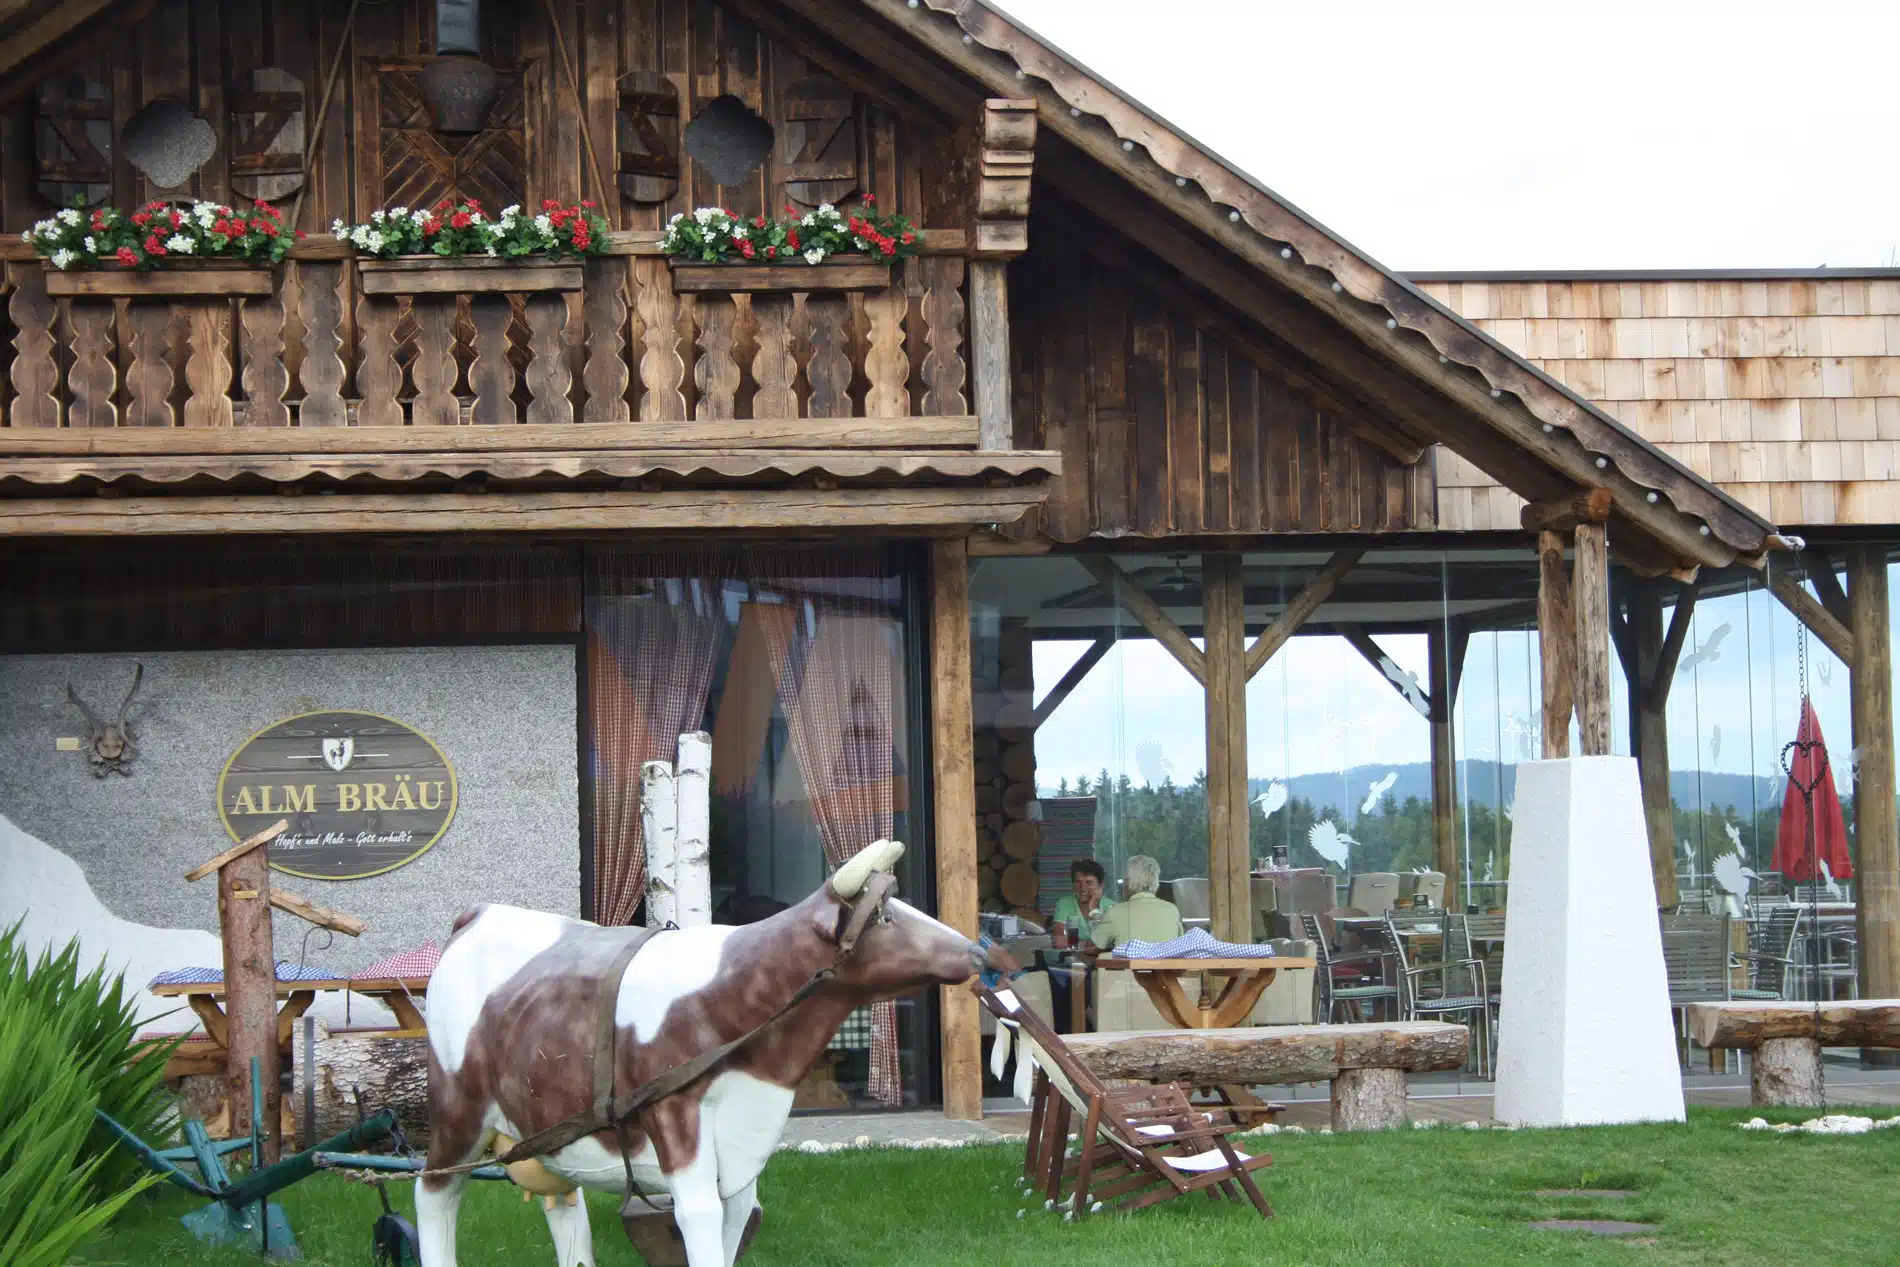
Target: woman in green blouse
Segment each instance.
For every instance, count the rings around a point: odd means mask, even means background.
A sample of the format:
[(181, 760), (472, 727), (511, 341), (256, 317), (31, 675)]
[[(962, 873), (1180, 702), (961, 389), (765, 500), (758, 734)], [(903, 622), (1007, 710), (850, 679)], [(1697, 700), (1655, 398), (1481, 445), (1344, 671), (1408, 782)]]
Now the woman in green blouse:
[(1116, 903), (1105, 894), (1105, 869), (1095, 859), (1078, 859), (1070, 868), (1072, 894), (1059, 899), (1053, 914), (1054, 922), (1067, 925), (1077, 944), (1089, 940), (1094, 921)]

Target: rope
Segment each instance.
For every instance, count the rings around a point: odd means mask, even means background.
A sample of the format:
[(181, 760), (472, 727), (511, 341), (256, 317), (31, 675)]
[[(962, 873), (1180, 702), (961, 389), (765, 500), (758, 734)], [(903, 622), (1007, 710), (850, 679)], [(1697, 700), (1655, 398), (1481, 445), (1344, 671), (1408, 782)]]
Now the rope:
[[(1812, 1008), (1813, 1039), (1820, 1048), (1822, 1033), (1820, 896), (1817, 835), (1813, 794), (1828, 773), (1828, 758), (1825, 747), (1811, 736), (1804, 742), (1801, 738), (1801, 724), (1810, 708), (1808, 660), (1808, 631), (1802, 626), (1797, 632), (1797, 660), (1803, 715), (1797, 726), (1797, 738), (1782, 747), (1781, 760), (1791, 785), (1801, 793), (1805, 806), (1804, 843), (1809, 872), (1808, 881), (1812, 902), (1809, 911), (1809, 971)], [(1805, 783), (1794, 775), (1792, 754), (1798, 752), (1804, 755), (1818, 753), (1818, 762)], [(1821, 1108), (1827, 1109), (1824, 1056), (1821, 1060)], [(1795, 892), (1797, 919), (1801, 917), (1800, 889), (1798, 884)], [(1798, 583), (1805, 585), (1809, 579), (1804, 561)]]

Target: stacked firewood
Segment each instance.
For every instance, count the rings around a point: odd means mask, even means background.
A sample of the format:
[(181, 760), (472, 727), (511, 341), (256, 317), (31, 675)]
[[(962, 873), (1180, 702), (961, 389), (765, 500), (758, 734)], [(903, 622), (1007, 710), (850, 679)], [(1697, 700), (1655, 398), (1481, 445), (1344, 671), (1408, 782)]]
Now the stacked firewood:
[(1037, 797), (1034, 740), (1032, 647), (1027, 628), (1006, 626), (1001, 632), (999, 652), (1000, 691), (980, 693), (976, 701), (974, 759), (979, 898), (984, 912), (1014, 913), (1043, 923), (1045, 916), (1039, 911), (1040, 881), (1034, 863), (1042, 843), (1041, 824), (1028, 816)]

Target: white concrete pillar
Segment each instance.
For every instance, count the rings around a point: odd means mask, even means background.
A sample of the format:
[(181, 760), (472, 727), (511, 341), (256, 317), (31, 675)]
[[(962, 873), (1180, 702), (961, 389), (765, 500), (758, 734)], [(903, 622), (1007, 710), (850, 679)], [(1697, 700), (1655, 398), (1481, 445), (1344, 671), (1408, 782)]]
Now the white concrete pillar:
[(1588, 756), (1522, 763), (1517, 766), (1494, 1114), (1505, 1123), (1546, 1126), (1684, 1119), (1684, 1108), (1637, 763), (1625, 757)]

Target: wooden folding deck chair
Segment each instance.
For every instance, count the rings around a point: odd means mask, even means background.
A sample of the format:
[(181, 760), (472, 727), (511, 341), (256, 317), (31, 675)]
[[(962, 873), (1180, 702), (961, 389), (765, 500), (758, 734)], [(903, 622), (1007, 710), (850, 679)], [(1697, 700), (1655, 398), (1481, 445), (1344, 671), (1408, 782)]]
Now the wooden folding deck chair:
[[(972, 987), (998, 1022), (998, 1041), (1012, 1030), (1020, 1041), (1016, 1057), (1035, 1066), (1024, 1180), (1040, 1189), (1050, 1204), (1077, 1216), (1109, 1205), (1132, 1210), (1195, 1191), (1249, 1201), (1264, 1219), (1273, 1215), (1251, 1174), (1272, 1164), (1270, 1155), (1251, 1156), (1236, 1150), (1228, 1137), (1247, 1129), (1244, 1123), (1218, 1120), (1190, 1104), (1188, 1089), (1178, 1084), (1110, 1086), (1079, 1062), (1057, 1033), (1006, 989), (993, 991), (977, 983)], [(1072, 1121), (1080, 1125), (1078, 1155), (1069, 1159), (1066, 1145)]]

